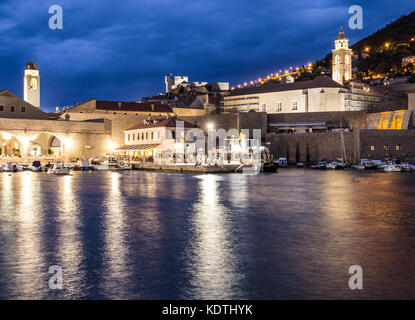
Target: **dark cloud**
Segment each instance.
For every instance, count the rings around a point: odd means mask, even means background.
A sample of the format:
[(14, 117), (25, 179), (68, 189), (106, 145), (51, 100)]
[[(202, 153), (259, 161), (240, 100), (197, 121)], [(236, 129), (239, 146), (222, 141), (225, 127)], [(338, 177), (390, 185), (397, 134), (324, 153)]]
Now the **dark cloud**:
[[(0, 3), (0, 88), (8, 88), (21, 96), (23, 69), (27, 61), (33, 60), (38, 64), (41, 74), (41, 102), (44, 109), (53, 110), (56, 105), (69, 105), (81, 100), (93, 97), (105, 99), (133, 100), (163, 91), (164, 74), (187, 74), (194, 81), (229, 81), (234, 84), (252, 80), (280, 69), (304, 64), (322, 57), (331, 50), (333, 40), (341, 24), (345, 26), (351, 42), (355, 42), (414, 9), (412, 0), (388, 1), (384, 0), (374, 1), (318, 0), (313, 1), (263, 0), (254, 1), (238, 0), (139, 0), (114, 1), (110, 0), (10, 1)], [(364, 8), (364, 30), (349, 30), (347, 26), (349, 17), (348, 7), (358, 3)], [(49, 13), (48, 9), (51, 4), (62, 5), (64, 12), (64, 30), (53, 31), (48, 28)]]

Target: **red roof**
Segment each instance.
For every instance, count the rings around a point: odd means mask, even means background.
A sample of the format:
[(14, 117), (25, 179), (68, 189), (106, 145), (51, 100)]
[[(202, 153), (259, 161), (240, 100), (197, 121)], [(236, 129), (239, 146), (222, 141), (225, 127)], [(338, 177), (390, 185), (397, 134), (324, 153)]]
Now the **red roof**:
[(149, 112), (160, 112), (164, 113), (168, 112), (170, 113), (172, 112), (171, 108), (167, 105), (158, 103), (150, 103), (146, 102), (142, 103), (130, 102), (124, 102), (108, 101), (96, 100), (96, 109), (102, 110), (115, 111), (126, 111)]
[(176, 127), (176, 123), (177, 121), (181, 121), (185, 124), (183, 124), (184, 128), (198, 128), (198, 126), (197, 126), (192, 123), (178, 119), (174, 117), (169, 118), (157, 123), (147, 124), (149, 125), (144, 124), (140, 124), (130, 128), (124, 131), (128, 131), (140, 129), (154, 128), (163, 127), (175, 128)]

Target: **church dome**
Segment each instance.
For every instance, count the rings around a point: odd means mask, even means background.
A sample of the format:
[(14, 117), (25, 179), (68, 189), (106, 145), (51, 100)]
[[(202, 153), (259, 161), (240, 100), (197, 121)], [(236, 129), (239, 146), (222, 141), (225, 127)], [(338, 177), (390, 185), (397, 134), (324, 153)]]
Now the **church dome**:
[(347, 36), (345, 35), (345, 31), (344, 33), (342, 26), (341, 29), (341, 30), (338, 35), (336, 39), (337, 40), (348, 40)]
[(28, 62), (26, 66), (26, 70), (38, 70), (38, 68), (36, 64), (34, 62), (30, 61), (31, 62)]

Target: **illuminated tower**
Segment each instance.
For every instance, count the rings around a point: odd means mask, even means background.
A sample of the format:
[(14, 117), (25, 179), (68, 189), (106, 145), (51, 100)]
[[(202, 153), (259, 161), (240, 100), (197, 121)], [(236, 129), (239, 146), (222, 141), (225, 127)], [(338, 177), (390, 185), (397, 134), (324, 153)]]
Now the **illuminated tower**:
[(338, 35), (335, 41), (335, 48), (332, 52), (333, 59), (332, 62), (332, 76), (333, 80), (343, 85), (344, 83), (352, 78), (352, 51), (349, 47), (349, 41), (342, 28)]
[(40, 79), (39, 72), (37, 66), (34, 62), (29, 62), (26, 66), (24, 78), (24, 100), (29, 103), (38, 108), (40, 108)]

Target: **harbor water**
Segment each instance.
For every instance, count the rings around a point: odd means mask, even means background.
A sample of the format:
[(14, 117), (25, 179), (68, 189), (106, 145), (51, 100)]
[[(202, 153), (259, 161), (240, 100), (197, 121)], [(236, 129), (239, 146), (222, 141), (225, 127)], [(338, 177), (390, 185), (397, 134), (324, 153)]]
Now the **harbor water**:
[[(139, 171), (75, 172), (70, 176), (56, 176), (32, 172), (0, 173), (0, 299), (334, 299), (415, 298), (415, 173), (381, 173), (361, 171), (316, 171), (304, 169), (280, 169), (278, 174), (187, 174)], [(354, 264), (363, 268), (363, 290), (349, 289), (349, 268)], [(60, 266), (63, 272), (63, 288), (52, 290), (49, 285), (51, 266)]]

